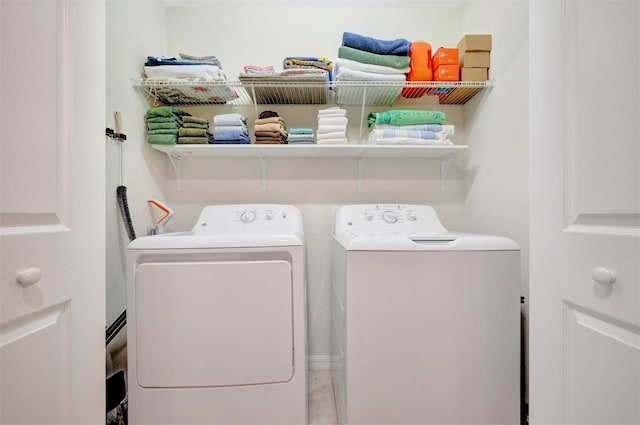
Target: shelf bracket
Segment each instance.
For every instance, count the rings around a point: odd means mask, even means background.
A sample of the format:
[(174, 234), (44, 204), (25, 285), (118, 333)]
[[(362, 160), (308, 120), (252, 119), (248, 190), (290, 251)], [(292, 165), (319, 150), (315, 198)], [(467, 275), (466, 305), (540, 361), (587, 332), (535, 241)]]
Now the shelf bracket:
[(363, 190), (362, 175), (362, 163), (363, 159), (361, 154), (357, 158), (357, 192), (358, 194), (362, 194)]
[(180, 194), (181, 190), (181, 175), (182, 167), (181, 158), (180, 156), (167, 153), (167, 155), (173, 167), (176, 178), (177, 193)]
[(260, 159), (261, 165), (261, 178), (262, 184), (261, 188), (262, 190), (262, 194), (266, 194), (267, 190), (267, 162), (266, 157), (265, 155), (261, 155)]
[(446, 192), (446, 177), (450, 164), (455, 156), (455, 152), (454, 154), (447, 155), (440, 158), (440, 188), (441, 192)]

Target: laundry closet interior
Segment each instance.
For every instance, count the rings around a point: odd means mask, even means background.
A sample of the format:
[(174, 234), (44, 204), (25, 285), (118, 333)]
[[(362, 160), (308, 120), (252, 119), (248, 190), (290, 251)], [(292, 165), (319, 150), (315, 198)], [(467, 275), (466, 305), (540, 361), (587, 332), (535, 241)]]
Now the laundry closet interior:
[[(529, 96), (528, 73), (528, 2), (500, 0), (434, 1), (248, 1), (227, 0), (193, 1), (110, 0), (106, 2), (107, 100), (105, 123), (112, 128), (115, 110), (122, 113), (122, 131), (127, 135), (126, 142), (107, 141), (106, 236), (107, 268), (107, 325), (116, 320), (126, 306), (125, 262), (123, 253), (128, 243), (116, 203), (116, 186), (126, 185), (132, 222), (138, 235), (146, 235), (157, 218), (147, 201), (154, 198), (171, 207), (175, 214), (165, 228), (166, 232), (190, 230), (204, 206), (222, 204), (293, 204), (301, 210), (306, 241), (307, 287), (308, 359), (310, 369), (328, 369), (331, 360), (330, 337), (331, 251), (334, 208), (346, 204), (420, 204), (433, 206), (445, 227), (467, 232), (492, 234), (510, 238), (521, 247), (521, 295), (528, 296), (528, 104)], [(290, 56), (324, 56), (335, 60), (345, 31), (385, 40), (404, 38), (410, 41), (426, 41), (433, 47), (455, 47), (464, 34), (492, 34), (490, 84), (461, 105), (448, 105), (425, 101), (417, 106), (371, 105), (338, 105), (347, 109), (349, 146), (367, 147), (366, 128), (362, 136), (362, 114), (405, 108), (443, 111), (449, 124), (455, 125), (454, 146), (466, 146), (444, 160), (438, 156), (389, 153), (318, 154), (309, 149), (306, 153), (266, 156), (259, 153), (242, 155), (236, 153), (182, 157), (177, 166), (167, 154), (151, 147), (146, 141), (145, 112), (155, 104), (134, 81), (142, 77), (146, 56), (216, 55), (229, 82), (236, 82), (245, 65), (273, 66), (282, 71), (282, 60)], [(193, 115), (212, 121), (213, 115), (234, 112), (245, 115), (250, 124), (260, 111), (275, 111), (286, 120), (287, 127), (317, 127), (317, 110), (337, 105), (330, 95), (326, 104), (175, 105)]]

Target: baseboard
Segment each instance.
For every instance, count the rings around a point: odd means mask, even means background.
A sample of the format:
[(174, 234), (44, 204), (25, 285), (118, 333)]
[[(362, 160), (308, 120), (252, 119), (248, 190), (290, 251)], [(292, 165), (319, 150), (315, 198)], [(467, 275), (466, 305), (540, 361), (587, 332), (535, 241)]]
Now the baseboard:
[(332, 355), (309, 355), (307, 361), (309, 370), (331, 370), (331, 367), (333, 359)]

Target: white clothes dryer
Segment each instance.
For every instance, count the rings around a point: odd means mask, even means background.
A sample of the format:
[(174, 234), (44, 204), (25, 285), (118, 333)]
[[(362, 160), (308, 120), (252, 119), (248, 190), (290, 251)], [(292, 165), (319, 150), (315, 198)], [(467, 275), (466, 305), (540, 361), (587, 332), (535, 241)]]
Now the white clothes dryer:
[(519, 424), (520, 384), (520, 254), (518, 246), (511, 240), (501, 237), (448, 232), (438, 218), (433, 208), (423, 205), (344, 205), (336, 211), (333, 246), (332, 355), (334, 362), (332, 369), (338, 416), (341, 424), (357, 425), (392, 424), (397, 425), (422, 424)]
[(300, 211), (293, 205), (211, 205), (204, 208), (192, 230), (139, 238), (131, 242), (127, 249), (128, 380), (129, 424), (307, 424), (306, 303), (305, 256), (303, 226)]

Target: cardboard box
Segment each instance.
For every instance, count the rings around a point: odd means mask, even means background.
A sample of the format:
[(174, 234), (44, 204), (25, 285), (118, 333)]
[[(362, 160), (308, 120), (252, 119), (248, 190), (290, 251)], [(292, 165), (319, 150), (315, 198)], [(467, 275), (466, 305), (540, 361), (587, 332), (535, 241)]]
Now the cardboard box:
[(490, 52), (478, 51), (460, 51), (459, 65), (462, 67), (489, 68), (490, 66)]
[(434, 72), (434, 81), (460, 81), (460, 68), (457, 64), (455, 65), (441, 65), (436, 68)]
[(470, 51), (491, 51), (492, 47), (492, 38), (491, 34), (466, 34), (460, 41), (457, 46), (459, 51), (463, 52)]
[(432, 58), (432, 69), (434, 69), (441, 65), (458, 65), (459, 57), (458, 48), (450, 48), (440, 47), (435, 53)]
[(460, 81), (488, 81), (488, 68), (479, 68), (461, 67), (460, 70), (460, 77), (461, 75)]

